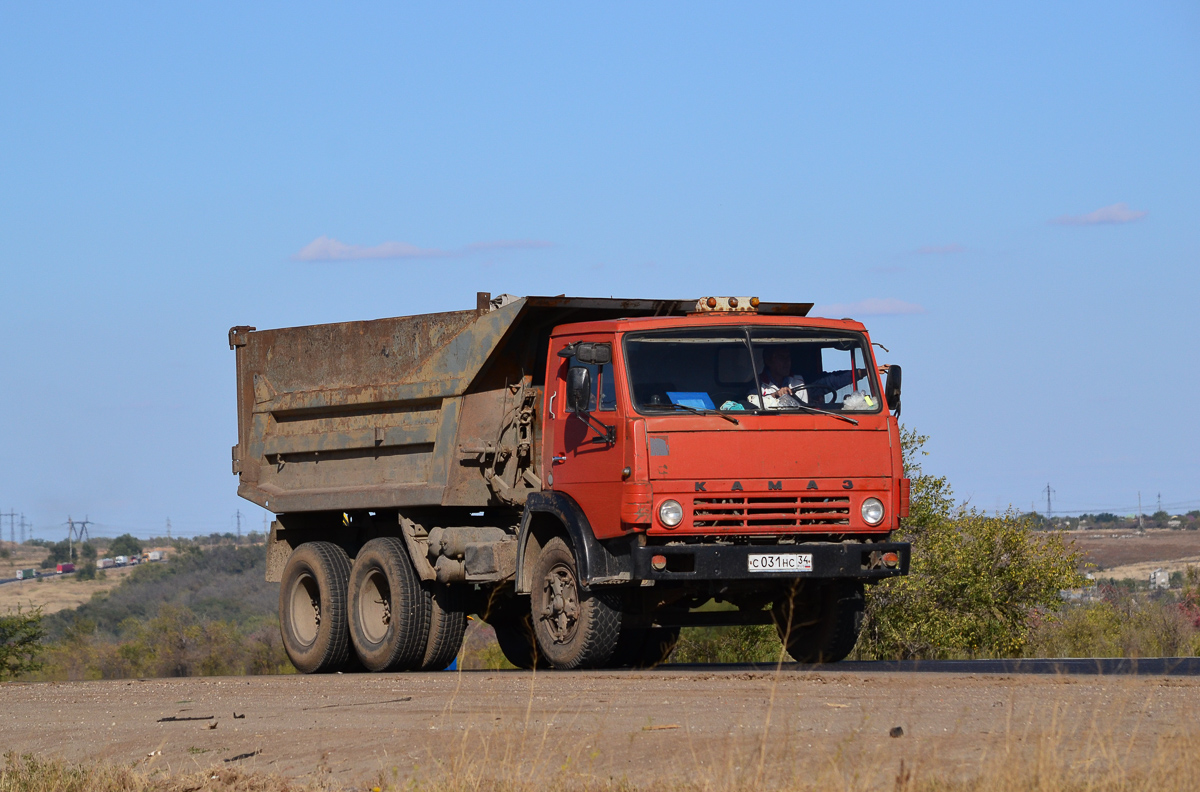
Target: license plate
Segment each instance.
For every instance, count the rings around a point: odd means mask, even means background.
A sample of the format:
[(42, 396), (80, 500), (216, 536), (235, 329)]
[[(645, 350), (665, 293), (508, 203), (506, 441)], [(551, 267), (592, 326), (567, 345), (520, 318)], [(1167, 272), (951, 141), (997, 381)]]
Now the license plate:
[(813, 555), (808, 553), (786, 553), (784, 554), (749, 554), (748, 559), (748, 572), (813, 572)]

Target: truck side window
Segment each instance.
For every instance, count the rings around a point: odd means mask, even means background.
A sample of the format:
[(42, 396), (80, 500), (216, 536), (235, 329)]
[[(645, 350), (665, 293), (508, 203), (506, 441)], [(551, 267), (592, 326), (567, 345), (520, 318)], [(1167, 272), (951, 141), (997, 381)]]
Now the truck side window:
[[(568, 360), (568, 368), (575, 367), (581, 367), (589, 370), (593, 388), (589, 402), (589, 411), (597, 411), (597, 400), (599, 400), (599, 411), (616, 411), (616, 390), (612, 363), (600, 365), (579, 362), (574, 356)], [(568, 412), (572, 411), (567, 407)]]
[(613, 364), (609, 363), (599, 367), (599, 377), (598, 386), (600, 411), (616, 411), (616, 391)]

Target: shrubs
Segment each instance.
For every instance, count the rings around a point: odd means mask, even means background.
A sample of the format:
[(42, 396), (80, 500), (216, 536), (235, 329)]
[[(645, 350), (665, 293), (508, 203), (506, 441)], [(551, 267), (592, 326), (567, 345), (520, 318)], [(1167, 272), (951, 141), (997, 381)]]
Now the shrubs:
[(108, 548), (107, 553), (108, 557), (125, 556), (136, 556), (141, 554), (142, 550), (142, 545), (137, 539), (130, 534), (126, 533), (113, 539)]
[(147, 621), (130, 619), (123, 623), (118, 640), (108, 640), (96, 630), (94, 621), (80, 620), (71, 625), (62, 639), (47, 649), (45, 668), (37, 678), (78, 680), (141, 677), (173, 677), (288, 673), (292, 670), (283, 650), (277, 625), (267, 621), (248, 627), (224, 621), (201, 620), (189, 608), (164, 604), (155, 617)]
[(28, 611), (18, 610), (0, 616), (0, 681), (12, 679), (37, 670), (42, 666), (40, 659), (44, 629), (42, 623), (42, 613), (40, 608)]
[(1081, 585), (1080, 554), (1057, 533), (1035, 531), (1028, 520), (1013, 511), (991, 517), (967, 506), (954, 506), (952, 491), (945, 478), (924, 475), (919, 460), (926, 438), (906, 429), (902, 433), (906, 474), (912, 482), (912, 510), (896, 537), (913, 545), (910, 575), (868, 587), (863, 631), (855, 653), (863, 659), (994, 657), (1022, 655), (1041, 610), (1059, 608), (1061, 590)]
[(1188, 584), (1178, 599), (1166, 593), (1150, 598), (1140, 598), (1126, 587), (1107, 584), (1100, 586), (1098, 601), (1067, 606), (1057, 613), (1046, 614), (1037, 625), (1026, 648), (1027, 656), (1056, 657), (1161, 657), (1200, 655), (1200, 571), (1190, 567), (1187, 574)]
[(775, 628), (770, 625), (746, 625), (727, 627), (705, 627), (685, 628), (681, 631), (680, 640), (670, 657), (671, 663), (737, 663), (748, 662), (771, 663), (780, 662), (782, 647)]
[(165, 563), (138, 566), (116, 589), (73, 610), (46, 616), (46, 667), (35, 677), (43, 679), (92, 679), (143, 676), (183, 676), (284, 673), (293, 671), (281, 645), (275, 609), (279, 587), (264, 581), (265, 547), (219, 547), (206, 551), (195, 549), (174, 555)]

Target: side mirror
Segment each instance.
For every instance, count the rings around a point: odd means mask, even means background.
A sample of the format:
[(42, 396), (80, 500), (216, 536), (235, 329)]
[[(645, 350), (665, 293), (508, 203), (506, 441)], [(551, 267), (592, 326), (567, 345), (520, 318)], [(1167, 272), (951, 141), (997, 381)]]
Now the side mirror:
[(891, 365), (888, 369), (884, 391), (884, 395), (889, 409), (894, 411), (899, 415), (901, 399), (902, 371), (900, 365)]
[(575, 346), (575, 356), (579, 362), (598, 365), (605, 365), (611, 362), (612, 352), (611, 343), (578, 342)]
[(568, 369), (567, 376), (567, 394), (566, 399), (568, 411), (580, 413), (589, 413), (589, 408), (592, 388), (590, 378), (590, 372), (586, 367), (575, 366)]

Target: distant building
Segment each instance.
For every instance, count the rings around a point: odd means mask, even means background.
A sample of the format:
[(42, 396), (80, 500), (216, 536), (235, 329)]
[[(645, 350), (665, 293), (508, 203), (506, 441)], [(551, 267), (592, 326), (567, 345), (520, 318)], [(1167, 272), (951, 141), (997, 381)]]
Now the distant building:
[(1150, 588), (1153, 590), (1161, 589), (1162, 590), (1169, 589), (1170, 585), (1169, 574), (1166, 570), (1159, 568), (1153, 571), (1149, 577)]

